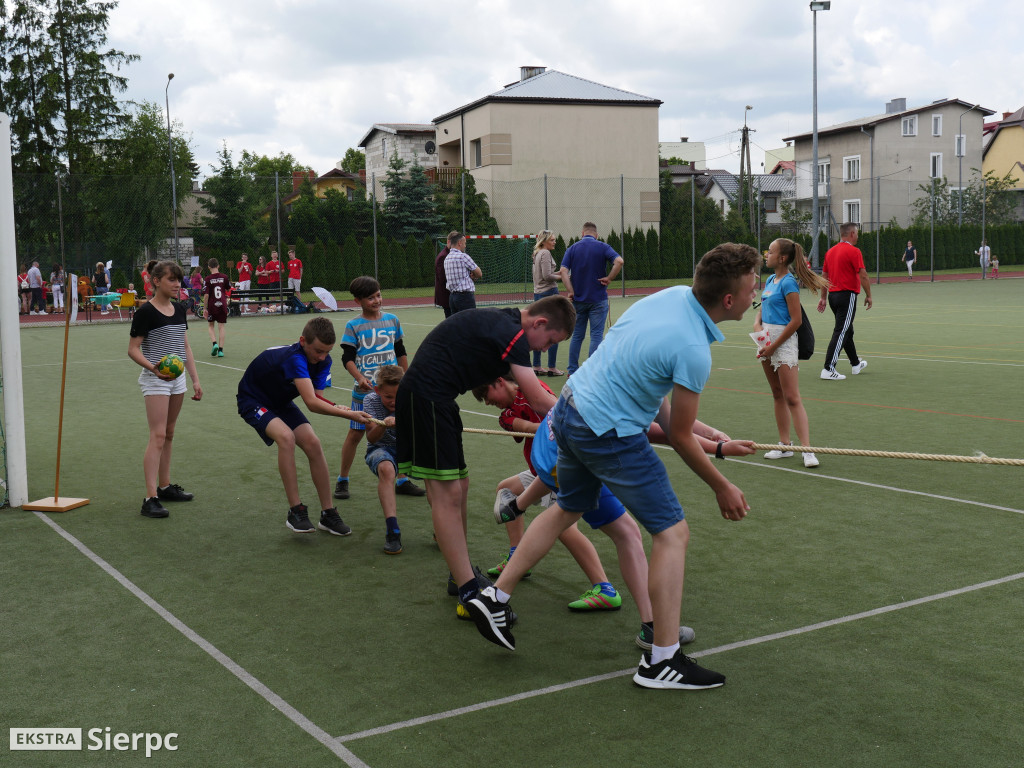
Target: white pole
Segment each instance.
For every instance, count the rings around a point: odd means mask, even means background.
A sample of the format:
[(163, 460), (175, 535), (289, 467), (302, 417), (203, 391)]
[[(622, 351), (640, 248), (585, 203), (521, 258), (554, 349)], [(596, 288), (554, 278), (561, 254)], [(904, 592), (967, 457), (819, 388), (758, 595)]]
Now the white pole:
[[(4, 430), (7, 458), (7, 481), (10, 505), (18, 507), (28, 502), (26, 436), (24, 418), (24, 398), (22, 378), (22, 365), (17, 295), (14, 291), (4, 290), (0, 296), (0, 363), (3, 372)], [(0, 113), (0, 274), (17, 274), (17, 263), (14, 214), (13, 175), (11, 160), (11, 121), (6, 114)]]

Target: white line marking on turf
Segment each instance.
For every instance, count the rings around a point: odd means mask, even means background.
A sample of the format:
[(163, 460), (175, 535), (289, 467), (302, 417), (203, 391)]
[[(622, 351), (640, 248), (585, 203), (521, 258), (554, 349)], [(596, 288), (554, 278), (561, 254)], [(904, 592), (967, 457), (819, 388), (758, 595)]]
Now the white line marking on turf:
[(352, 768), (370, 768), (325, 731), (302, 714), (250, 673), (181, 621), (115, 568), (43, 513), (35, 512), (34, 514), (130, 592), (188, 639), (198, 646), (231, 673), (294, 723), (312, 736)]
[(790, 468), (774, 465), (769, 466), (755, 461), (730, 458), (727, 461), (763, 469), (794, 473), (814, 477), (859, 485), (877, 489), (919, 496), (995, 510), (1024, 514), (1024, 510), (965, 499), (935, 494), (868, 482), (860, 480), (827, 475), (816, 472)]
[[(687, 654), (693, 658), (703, 657), (795, 636), (916, 606), (1023, 579), (1024, 572), (936, 594), (902, 602), (793, 629), (727, 644)], [(585, 685), (635, 674), (635, 667), (547, 687), (429, 715), (337, 737), (339, 743), (385, 734), (393, 731), (443, 720), (547, 694), (556, 693)]]

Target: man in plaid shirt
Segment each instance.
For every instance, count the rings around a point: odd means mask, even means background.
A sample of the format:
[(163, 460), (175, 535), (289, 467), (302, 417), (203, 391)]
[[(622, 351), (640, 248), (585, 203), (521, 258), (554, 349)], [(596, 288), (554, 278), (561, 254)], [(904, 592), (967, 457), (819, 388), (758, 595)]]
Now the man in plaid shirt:
[(446, 277), (446, 286), (450, 293), (449, 305), (452, 313), (476, 307), (474, 280), (479, 280), (482, 276), (482, 270), (465, 252), (466, 238), (462, 233), (454, 232), (448, 237), (449, 252), (444, 261), (444, 269)]

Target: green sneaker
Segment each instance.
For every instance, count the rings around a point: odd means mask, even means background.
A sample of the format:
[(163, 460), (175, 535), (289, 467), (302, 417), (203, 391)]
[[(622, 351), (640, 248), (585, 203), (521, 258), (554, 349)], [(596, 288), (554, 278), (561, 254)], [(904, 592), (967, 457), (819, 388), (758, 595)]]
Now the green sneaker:
[[(495, 567), (488, 569), (487, 573), (489, 576), (496, 577), (500, 576), (509, 561), (509, 555), (506, 554), (503, 560)], [(523, 576), (523, 578), (529, 577), (533, 570), (528, 570)]]
[(600, 586), (596, 586), (591, 589), (583, 593), (580, 598), (568, 604), (569, 610), (582, 612), (591, 611), (617, 610), (621, 607), (622, 599), (620, 595), (616, 592), (612, 595), (608, 595), (603, 592)]

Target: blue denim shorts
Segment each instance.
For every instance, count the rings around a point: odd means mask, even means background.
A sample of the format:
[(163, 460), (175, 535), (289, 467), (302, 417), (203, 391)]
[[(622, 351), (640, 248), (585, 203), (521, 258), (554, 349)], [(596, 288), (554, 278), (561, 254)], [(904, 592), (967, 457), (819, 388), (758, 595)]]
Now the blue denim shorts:
[(383, 445), (379, 445), (367, 451), (365, 459), (367, 465), (376, 476), (378, 473), (378, 466), (383, 462), (389, 462), (395, 467), (397, 475), (397, 467), (396, 448), (392, 446)]
[(621, 438), (612, 430), (597, 436), (588, 426), (571, 402), (571, 392), (565, 387), (551, 421), (558, 448), (557, 475), (559, 486), (558, 503), (564, 510), (577, 513), (588, 513), (598, 508), (602, 483), (619, 499), (649, 533), (656, 534), (671, 527), (684, 519), (685, 514), (671, 485), (666, 468), (643, 433)]

